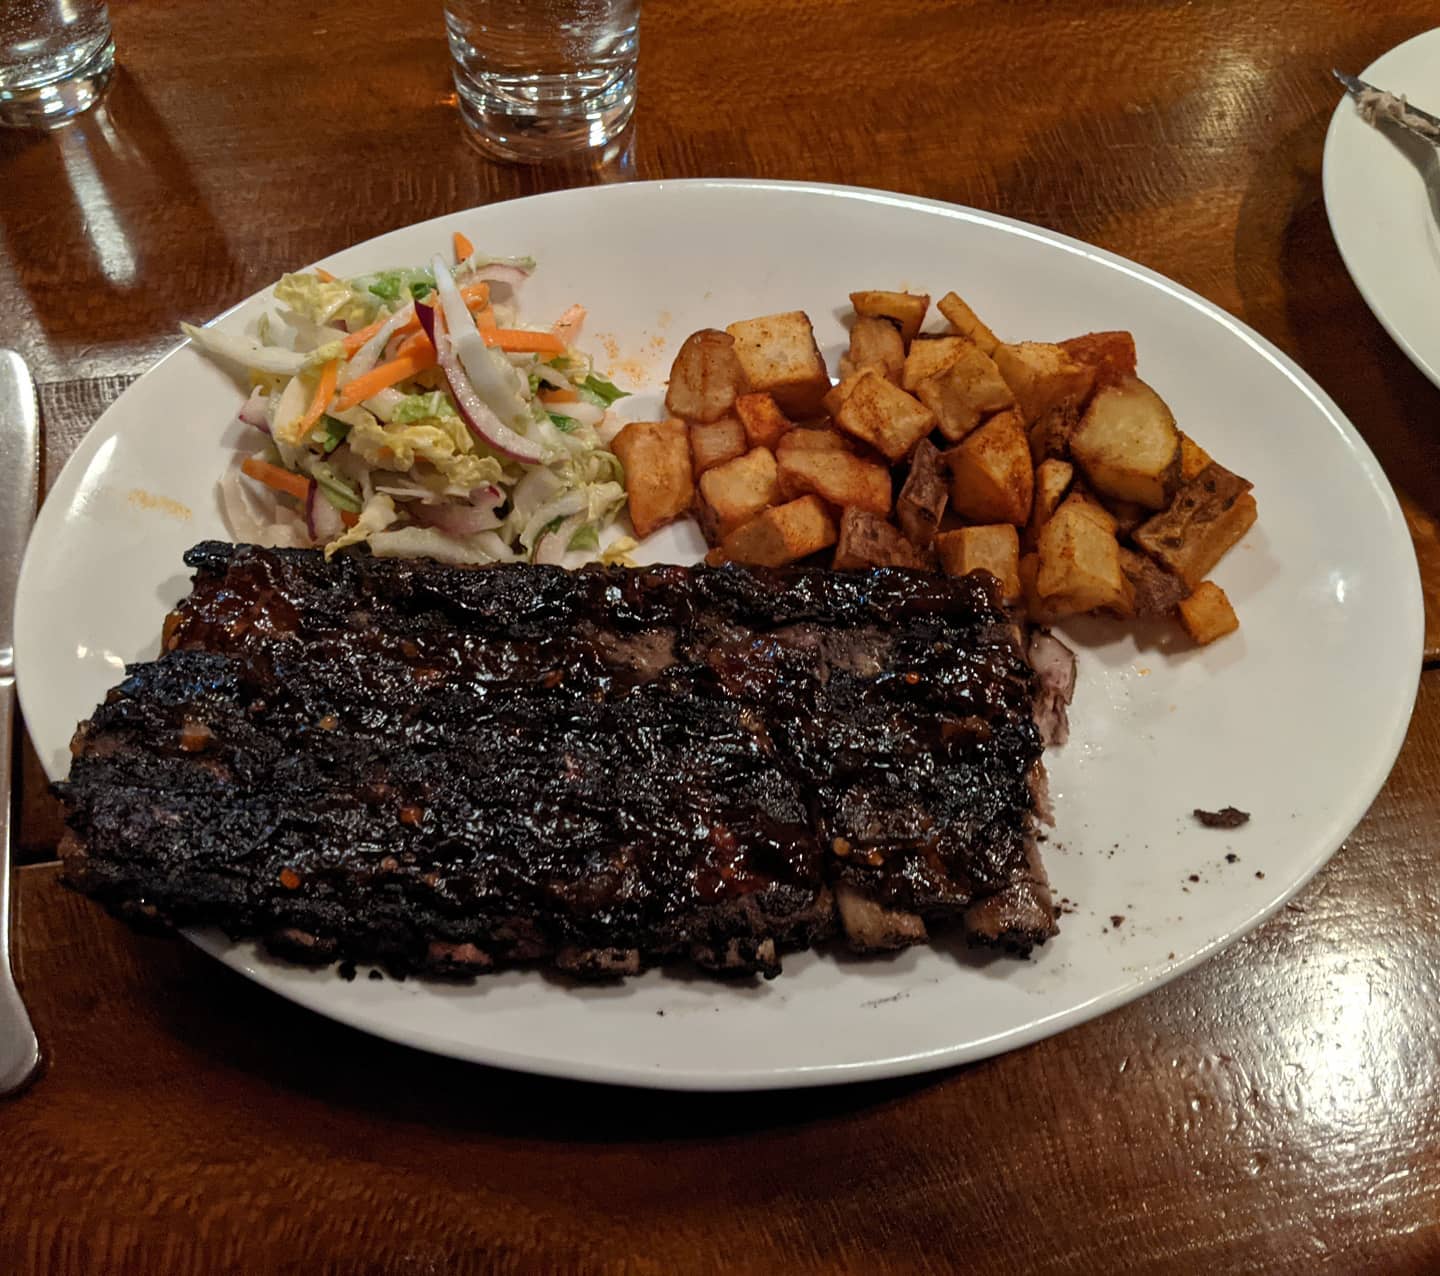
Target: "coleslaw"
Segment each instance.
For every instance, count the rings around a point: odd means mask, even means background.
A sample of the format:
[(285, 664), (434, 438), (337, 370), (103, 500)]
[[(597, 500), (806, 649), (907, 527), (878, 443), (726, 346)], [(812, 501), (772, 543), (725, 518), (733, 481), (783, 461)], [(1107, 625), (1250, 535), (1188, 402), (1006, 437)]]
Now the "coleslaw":
[(457, 233), (455, 266), (437, 256), (426, 267), (393, 269), (342, 280), (321, 269), (285, 275), (274, 287), (275, 308), (249, 337), (185, 324), (182, 331), (207, 355), (245, 370), (253, 391), (238, 412), (247, 440), (219, 480), (221, 504), (230, 532), (238, 540), (268, 545), (324, 548), (327, 557), (348, 546), (367, 545), (371, 554), (473, 564), (522, 560), (570, 565), (619, 557), (634, 543), (613, 539), (625, 498), (623, 468), (608, 445), (622, 424), (611, 419), (610, 407), (625, 394), (595, 370), (592, 360), (574, 347), (586, 312), (574, 304), (548, 329), (521, 326), (515, 294), (536, 267), (532, 258), (488, 258)]

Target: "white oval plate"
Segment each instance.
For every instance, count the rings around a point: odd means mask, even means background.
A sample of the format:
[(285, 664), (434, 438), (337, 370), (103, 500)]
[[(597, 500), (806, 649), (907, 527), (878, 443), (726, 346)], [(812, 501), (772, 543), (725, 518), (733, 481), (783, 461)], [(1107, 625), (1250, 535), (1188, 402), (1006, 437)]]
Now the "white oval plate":
[[(1440, 199), (1440, 150), (1391, 127), (1380, 131), (1362, 120), (1348, 95), (1343, 94), (1328, 128), (1322, 163), (1324, 201), (1333, 234), (1349, 273), (1376, 318), (1412, 361), (1438, 386), (1440, 382)], [(1358, 74), (1369, 84), (1410, 98), (1418, 107), (1440, 115), (1440, 28), (1416, 36), (1388, 52)]]
[[(485, 1063), (599, 1081), (714, 1090), (827, 1083), (930, 1069), (984, 1057), (1060, 1031), (1158, 986), (1261, 922), (1312, 876), (1358, 821), (1385, 779), (1403, 738), (1417, 684), (1423, 613), (1415, 559), (1396, 500), (1370, 451), (1324, 393), (1287, 358), (1218, 308), (1139, 266), (1044, 230), (962, 208), (873, 191), (776, 183), (689, 181), (576, 190), (486, 207), (393, 232), (325, 260), (339, 274), (426, 260), (458, 227), (493, 254), (534, 252), (541, 265), (524, 298), (527, 315), (548, 318), (578, 298), (591, 308), (587, 343), (618, 378), (647, 392), (623, 403), (633, 418), (651, 414), (676, 345), (691, 330), (787, 308), (807, 309), (832, 367), (843, 346), (846, 291), (858, 287), (956, 288), (1003, 336), (1046, 340), (1109, 327), (1135, 331), (1142, 370), (1206, 449), (1255, 482), (1261, 521), (1216, 573), (1243, 618), (1241, 633), (1196, 651), (1169, 630), (1085, 622), (1067, 630), (1082, 651), (1070, 745), (1049, 757), (1059, 826), (1044, 850), (1058, 900), (1073, 901), (1058, 938), (1031, 960), (979, 959), (942, 944), (872, 961), (800, 953), (774, 982), (730, 984), (661, 969), (616, 986), (573, 987), (538, 972), (509, 972), (465, 985), (359, 980), (287, 966), (215, 935), (194, 936), (205, 949), (275, 992), (344, 1022), (410, 1045)], [(132, 660), (154, 657), (164, 613), (188, 588), (180, 554), (195, 540), (225, 536), (212, 489), (233, 438), (223, 429), (240, 400), (234, 383), (185, 345), (131, 387), (85, 438), (42, 509), (25, 564), (18, 605), (20, 683), (26, 719), (50, 774), (64, 774), (69, 735)], [(1200, 829), (1190, 810), (1230, 804), (1254, 813), (1250, 825), (1233, 833)], [(650, 547), (653, 557), (693, 555), (699, 539), (682, 528)], [(267, 304), (260, 294), (219, 320), (239, 329)]]

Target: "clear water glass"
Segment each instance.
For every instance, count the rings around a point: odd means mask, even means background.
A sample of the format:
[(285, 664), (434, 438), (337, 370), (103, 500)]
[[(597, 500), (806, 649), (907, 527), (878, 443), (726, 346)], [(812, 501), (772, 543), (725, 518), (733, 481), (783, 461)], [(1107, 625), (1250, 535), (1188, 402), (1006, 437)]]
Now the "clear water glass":
[(472, 140), (487, 153), (511, 161), (534, 162), (607, 145), (621, 133), (630, 120), (635, 104), (640, 0), (447, 0), (445, 11), (459, 110)]
[(105, 0), (0, 0), (0, 125), (24, 127), (41, 126), (61, 122), (93, 105), (105, 91), (114, 66), (114, 44)]

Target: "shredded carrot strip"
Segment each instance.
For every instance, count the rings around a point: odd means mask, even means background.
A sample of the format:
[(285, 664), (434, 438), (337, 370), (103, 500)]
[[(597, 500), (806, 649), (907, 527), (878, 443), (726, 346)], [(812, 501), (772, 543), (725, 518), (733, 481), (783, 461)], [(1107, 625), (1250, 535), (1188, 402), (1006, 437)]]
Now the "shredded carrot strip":
[(474, 254), (474, 247), (471, 241), (462, 232), (456, 231), (453, 236), (454, 249), (457, 262), (463, 262)]
[(336, 281), (336, 276), (323, 268), (315, 267), (315, 273), (322, 282), (328, 283)]
[(295, 428), (294, 438), (303, 439), (319, 420), (330, 400), (335, 394), (338, 374), (341, 363), (341, 359), (335, 359), (324, 365), (311, 400), (305, 412)]
[(241, 469), (246, 475), (279, 492), (290, 495), (303, 502), (307, 499), (311, 480), (272, 464), (254, 457), (249, 457), (242, 462)]
[(484, 333), (488, 331), (492, 332), (497, 330), (497, 326), (492, 309), (488, 305), (481, 309), (476, 311), (474, 317), (477, 327)]
[(409, 353), (401, 353), (395, 358), (354, 379), (341, 388), (335, 402), (336, 411), (343, 411), (358, 404), (391, 386), (435, 365), (436, 354), (426, 341), (425, 348), (407, 341), (402, 349), (409, 348)]
[(557, 389), (540, 390), (537, 396), (542, 403), (549, 404), (579, 402), (579, 394), (573, 390)]
[(467, 307), (473, 311), (480, 307), (489, 307), (489, 284), (483, 281), (460, 288), (461, 296)]
[(481, 334), (487, 346), (495, 346), (509, 352), (522, 353), (541, 353), (556, 354), (563, 353), (566, 347), (561, 339), (550, 333), (511, 329), (482, 328)]
[(358, 524), (358, 516), (348, 511), (340, 511), (340, 518), (344, 527), (348, 528), (352, 528)]
[[(360, 348), (380, 331), (392, 316), (382, 315), (379, 319), (362, 329), (343, 338), (342, 343), (345, 349), (347, 358), (352, 357)], [(401, 336), (419, 331), (421, 327), (418, 316), (413, 316), (406, 323), (397, 329), (393, 335)]]

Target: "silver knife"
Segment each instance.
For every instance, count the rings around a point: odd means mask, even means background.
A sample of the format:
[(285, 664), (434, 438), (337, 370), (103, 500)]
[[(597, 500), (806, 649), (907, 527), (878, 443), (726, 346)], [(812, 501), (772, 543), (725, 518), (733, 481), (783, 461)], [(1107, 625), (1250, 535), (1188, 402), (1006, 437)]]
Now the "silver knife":
[(1335, 69), (1331, 72), (1361, 108), (1362, 113), (1373, 123), (1376, 118), (1389, 120), (1433, 145), (1440, 145), (1440, 118), (1420, 109), (1397, 95), (1389, 94), (1362, 80)]
[(38, 409), (33, 382), (25, 362), (13, 351), (0, 349), (0, 1098), (19, 1090), (35, 1075), (41, 1061), (38, 1041), (14, 980), (10, 951), (11, 827), (11, 780), (14, 764), (14, 603), (22, 557), (36, 511), (38, 480)]

